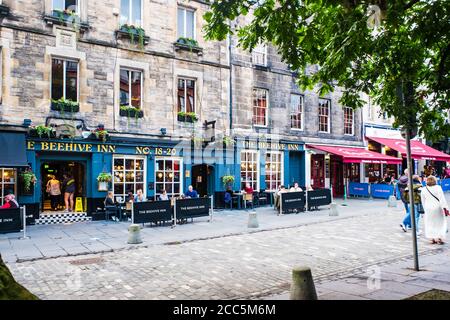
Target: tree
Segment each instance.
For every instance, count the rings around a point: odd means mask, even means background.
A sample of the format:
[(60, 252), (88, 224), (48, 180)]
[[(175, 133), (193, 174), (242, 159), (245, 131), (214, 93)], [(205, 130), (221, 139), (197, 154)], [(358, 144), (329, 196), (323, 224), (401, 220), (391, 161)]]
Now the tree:
[[(321, 95), (334, 90), (336, 86), (342, 87), (344, 92), (340, 101), (342, 105), (358, 108), (364, 104), (360, 93), (370, 95), (387, 115), (394, 118), (394, 126), (413, 129), (417, 126), (420, 134), (433, 141), (450, 134), (450, 126), (446, 121), (450, 104), (450, 0), (370, 0), (210, 0), (210, 9), (205, 15), (205, 34), (208, 39), (224, 40), (229, 33), (236, 33), (240, 46), (251, 51), (260, 41), (274, 44), (285, 62), (298, 72), (298, 83), (303, 88), (317, 88)], [(230, 22), (245, 14), (250, 19), (248, 24), (233, 29)], [(305, 71), (308, 65), (318, 65), (317, 71), (312, 74)], [(380, 25), (374, 28), (367, 24), (379, 21)]]

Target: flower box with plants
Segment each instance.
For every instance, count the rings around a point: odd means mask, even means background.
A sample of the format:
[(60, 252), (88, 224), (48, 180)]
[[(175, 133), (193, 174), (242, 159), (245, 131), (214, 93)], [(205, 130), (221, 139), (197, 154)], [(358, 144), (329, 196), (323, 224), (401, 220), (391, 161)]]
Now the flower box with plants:
[(188, 122), (193, 123), (198, 121), (198, 119), (197, 115), (193, 112), (186, 112), (180, 111), (179, 113), (178, 111), (177, 117), (178, 121), (183, 122)]
[(145, 35), (145, 31), (143, 28), (132, 25), (125, 24), (120, 27), (120, 29), (116, 31), (116, 37), (119, 38), (128, 38), (132, 44), (138, 44), (141, 48), (145, 45), (149, 43), (150, 38), (149, 37)]
[(203, 53), (203, 49), (201, 48), (196, 40), (191, 38), (180, 37), (174, 44), (175, 49), (176, 51), (181, 50), (183, 50), (197, 53), (198, 55), (202, 55)]
[(222, 140), (222, 141), (224, 145), (224, 146), (228, 147), (229, 146), (233, 146), (235, 145), (235, 141), (232, 137), (228, 136), (224, 136)]
[(226, 187), (224, 188), (232, 187), (235, 181), (235, 177), (231, 175), (226, 175), (222, 177), (222, 181), (224, 186)]
[(44, 18), (47, 24), (52, 25), (54, 24), (66, 26), (71, 26), (82, 31), (89, 29), (89, 25), (85, 22), (81, 22), (81, 20), (78, 14), (72, 10), (56, 10), (58, 9), (52, 11), (50, 15), (45, 15)]
[(33, 193), (33, 188), (37, 180), (37, 179), (35, 175), (30, 168), (20, 173), (20, 174), (22, 190), (23, 195), (28, 195)]
[(95, 139), (100, 140), (104, 142), (106, 142), (109, 137), (108, 131), (103, 128), (105, 127), (99, 127), (94, 130), (92, 130), (92, 135)]
[(52, 100), (51, 105), (51, 110), (63, 112), (67, 112), (72, 113), (79, 112), (79, 103), (75, 101), (68, 99), (67, 100), (63, 98), (62, 98), (58, 100)]
[(48, 138), (55, 138), (56, 136), (56, 132), (53, 127), (48, 126), (44, 125), (40, 125), (36, 126), (31, 126), (29, 129), (28, 135), (31, 137)]
[(124, 117), (133, 118), (143, 118), (143, 112), (141, 109), (131, 106), (123, 105), (121, 106), (120, 107), (120, 116)]
[(112, 180), (112, 173), (102, 172), (98, 175), (97, 179), (98, 183), (98, 191), (108, 191), (109, 189), (109, 184)]

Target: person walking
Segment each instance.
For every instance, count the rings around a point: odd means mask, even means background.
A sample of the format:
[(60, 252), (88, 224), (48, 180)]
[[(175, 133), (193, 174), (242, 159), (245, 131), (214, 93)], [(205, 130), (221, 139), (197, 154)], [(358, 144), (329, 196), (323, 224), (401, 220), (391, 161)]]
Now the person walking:
[(406, 232), (408, 227), (409, 225), (410, 227), (410, 220), (409, 205), (408, 201), (405, 197), (405, 189), (407, 188), (408, 184), (408, 171), (406, 168), (404, 171), (404, 175), (402, 175), (399, 179), (397, 184), (401, 199), (401, 200), (404, 205), (406, 214), (404, 218), (402, 223), (400, 225), (403, 231)]
[(50, 197), (52, 210), (57, 211), (59, 206), (59, 202), (61, 194), (61, 190), (60, 181), (56, 179), (55, 175), (51, 175), (51, 179), (47, 182), (47, 186), (46, 187)]
[(433, 175), (426, 178), (426, 186), (422, 188), (421, 197), (422, 204), (425, 212), (424, 219), (424, 229), (425, 237), (430, 240), (432, 244), (443, 244), (446, 237), (447, 229), (447, 222), (446, 218), (449, 214), (449, 208), (443, 192), (442, 187), (437, 184), (437, 179)]
[(74, 178), (69, 174), (64, 174), (64, 179), (63, 184), (64, 192), (65, 212), (72, 212), (74, 208), (74, 199), (75, 187), (76, 187)]
[[(420, 216), (419, 205), (421, 204), (421, 200), (420, 196), (421, 192), (422, 184), (420, 177), (417, 175), (413, 175), (413, 192), (411, 193), (413, 197), (414, 206), (413, 211), (414, 209), (414, 216), (411, 215), (411, 209), (408, 205), (408, 213), (403, 222), (402, 230), (406, 232), (405, 230), (412, 228), (412, 224), (411, 220), (413, 216), (415, 220), (416, 230), (418, 235), (421, 233), (419, 228), (420, 224)], [(404, 197), (408, 204), (410, 200), (410, 193), (408, 187), (404, 191)]]

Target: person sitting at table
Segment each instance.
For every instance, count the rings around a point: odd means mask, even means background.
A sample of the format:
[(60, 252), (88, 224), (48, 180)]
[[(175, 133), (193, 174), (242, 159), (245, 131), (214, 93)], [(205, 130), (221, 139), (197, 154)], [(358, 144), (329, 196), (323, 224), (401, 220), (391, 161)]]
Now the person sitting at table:
[(164, 188), (159, 196), (159, 200), (161, 201), (165, 201), (170, 200), (168, 194), (167, 196), (167, 192)]
[(130, 202), (133, 203), (134, 201), (134, 196), (132, 192), (130, 190), (127, 195), (127, 197), (126, 202)]
[(146, 200), (143, 194), (143, 193), (142, 189), (138, 189), (137, 192), (136, 196), (134, 198), (134, 202), (144, 202)]
[(18, 203), (15, 199), (15, 198), (14, 194), (9, 194), (4, 197), (5, 203), (0, 208), (1, 209), (12, 209), (19, 208), (19, 204)]
[(108, 191), (107, 195), (104, 201), (105, 210), (110, 212), (114, 212), (114, 216), (112, 216), (112, 220), (117, 221), (119, 221), (119, 218), (115, 215), (118, 214), (119, 214), (119, 209), (116, 204), (114, 200), (114, 196), (113, 191)]
[(192, 185), (190, 185), (188, 186), (188, 190), (185, 194), (185, 198), (198, 198), (199, 196), (196, 190), (194, 190)]
[(300, 188), (297, 182), (295, 182), (293, 187), (291, 187), (289, 191), (292, 192), (301, 192), (303, 191), (302, 188)]

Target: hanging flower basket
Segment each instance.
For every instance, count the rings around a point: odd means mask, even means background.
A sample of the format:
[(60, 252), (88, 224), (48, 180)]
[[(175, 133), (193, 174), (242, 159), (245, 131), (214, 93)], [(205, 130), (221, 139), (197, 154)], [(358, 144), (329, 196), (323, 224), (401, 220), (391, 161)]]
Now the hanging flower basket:
[(109, 184), (112, 180), (112, 174), (110, 173), (103, 172), (99, 174), (97, 178), (98, 184), (98, 191), (108, 191), (109, 189)]

